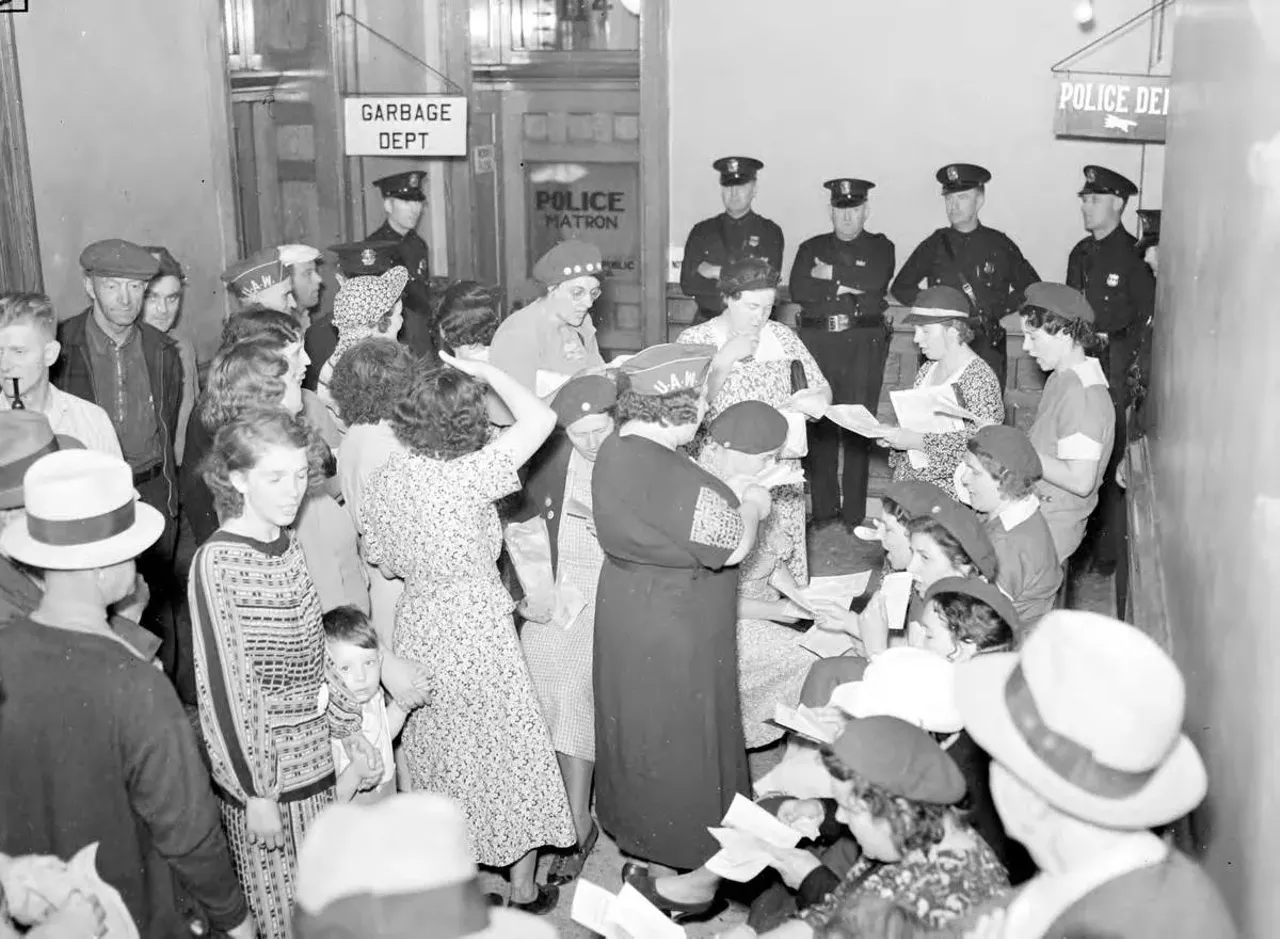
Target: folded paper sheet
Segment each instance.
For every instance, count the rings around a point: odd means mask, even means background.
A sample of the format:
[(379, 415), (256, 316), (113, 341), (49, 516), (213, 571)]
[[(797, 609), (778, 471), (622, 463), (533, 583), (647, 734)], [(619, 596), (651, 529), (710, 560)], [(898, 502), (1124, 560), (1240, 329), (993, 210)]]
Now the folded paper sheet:
[(802, 704), (794, 708), (779, 702), (775, 707), (773, 723), (816, 743), (829, 744), (834, 742), (835, 734), (810, 708)]
[(572, 920), (606, 939), (682, 939), (688, 935), (683, 928), (672, 922), (629, 884), (625, 884), (618, 894), (612, 894), (592, 882), (580, 879), (577, 883), (570, 915)]
[(902, 631), (906, 625), (906, 616), (914, 584), (912, 575), (906, 572), (892, 572), (884, 577), (879, 592), (883, 600), (886, 623), (891, 631)]
[(538, 369), (535, 374), (535, 393), (537, 397), (544, 399), (551, 398), (572, 376), (550, 370)]
[(504, 527), (503, 534), (508, 553), (526, 598), (544, 600), (549, 606), (556, 589), (554, 572), (552, 567), (550, 538), (545, 519), (539, 516), (524, 522), (511, 522)]
[(825, 412), (825, 417), (845, 429), (865, 437), (872, 438), (882, 437), (889, 428), (879, 422), (877, 418), (863, 405), (846, 405), (832, 405)]
[[(947, 385), (929, 386), (890, 392), (890, 398), (900, 425), (904, 429), (922, 433), (945, 433), (964, 430), (964, 420), (938, 412), (940, 407), (959, 408), (953, 386)], [(920, 451), (908, 450), (908, 458), (913, 468), (920, 469), (928, 465), (928, 456)]]
[(722, 822), (722, 827), (708, 829), (722, 847), (706, 864), (707, 869), (726, 879), (744, 883), (754, 879), (772, 862), (772, 855), (768, 849), (770, 845), (781, 848), (794, 848), (801, 838), (814, 836), (788, 826), (769, 813), (741, 795), (736, 795)]

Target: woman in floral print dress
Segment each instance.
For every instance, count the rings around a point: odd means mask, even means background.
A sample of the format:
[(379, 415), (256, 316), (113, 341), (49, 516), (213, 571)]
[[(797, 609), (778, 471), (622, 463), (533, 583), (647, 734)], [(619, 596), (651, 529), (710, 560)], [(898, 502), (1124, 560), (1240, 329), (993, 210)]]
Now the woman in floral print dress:
[[(413, 788), (446, 794), (464, 806), (477, 863), (510, 869), (510, 905), (542, 914), (555, 907), (559, 890), (534, 882), (538, 847), (575, 845), (574, 826), (552, 744), (516, 634), (511, 597), (501, 583), (497, 565), (502, 539), (495, 502), (521, 488), (516, 471), (538, 450), (556, 423), (554, 413), (506, 373), (482, 361), (460, 360), (442, 351), (443, 366), (420, 373), (397, 406), (391, 426), (408, 451), (393, 455), (368, 483), (362, 507), (367, 560), (406, 582), (396, 613), (394, 647), (397, 654), (428, 667), (434, 694), (430, 705), (411, 714), (402, 737)], [(516, 417), (513, 425), (491, 441), (483, 381)]]

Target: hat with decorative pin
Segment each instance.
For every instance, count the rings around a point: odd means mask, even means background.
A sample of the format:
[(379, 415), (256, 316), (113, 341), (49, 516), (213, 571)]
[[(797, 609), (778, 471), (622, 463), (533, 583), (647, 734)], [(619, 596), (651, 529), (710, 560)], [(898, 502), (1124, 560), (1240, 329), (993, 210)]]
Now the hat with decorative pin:
[(603, 264), (601, 252), (594, 244), (574, 239), (570, 239), (559, 243), (544, 254), (534, 265), (533, 274), (536, 280), (549, 288), (574, 278), (586, 276), (601, 278), (603, 274)]
[(948, 194), (966, 191), (984, 186), (991, 180), (992, 174), (985, 168), (976, 164), (960, 163), (952, 163), (940, 168), (935, 175), (936, 180), (941, 184), (943, 194)]
[(572, 378), (559, 389), (551, 403), (559, 427), (566, 428), (582, 418), (597, 414), (608, 413), (616, 402), (617, 389), (614, 381), (602, 375), (588, 374)]
[(765, 166), (762, 161), (751, 157), (732, 156), (720, 158), (712, 163), (713, 169), (720, 173), (720, 186), (737, 186), (756, 180), (759, 171)]
[(709, 425), (708, 432), (710, 437), (727, 449), (749, 454), (761, 454), (781, 449), (786, 441), (789, 427), (787, 420), (778, 410), (759, 400), (745, 400), (730, 406), (720, 413)]
[(1126, 177), (1112, 170), (1096, 165), (1088, 165), (1083, 168), (1085, 183), (1077, 195), (1096, 194), (1110, 194), (1126, 199), (1138, 193), (1138, 187)]
[(680, 391), (701, 388), (717, 350), (714, 346), (677, 343), (666, 343), (649, 347), (627, 360), (621, 367), (619, 388), (643, 396), (660, 397)]
[(403, 264), (399, 256), (397, 243), (389, 241), (361, 241), (328, 246), (327, 250), (338, 257), (337, 270), (345, 278), (365, 276), (379, 276), (392, 268)]
[(380, 190), (384, 198), (394, 198), (407, 201), (425, 201), (426, 197), (421, 186), (425, 178), (425, 173), (420, 170), (414, 170), (389, 175), (373, 181), (373, 185)]
[(288, 274), (276, 248), (261, 250), (229, 267), (220, 277), (241, 301), (263, 301), (262, 295), (291, 287)]
[(875, 187), (875, 183), (855, 178), (837, 178), (826, 181), (823, 186), (830, 191), (830, 203), (833, 208), (847, 208), (860, 206), (867, 201), (869, 190)]

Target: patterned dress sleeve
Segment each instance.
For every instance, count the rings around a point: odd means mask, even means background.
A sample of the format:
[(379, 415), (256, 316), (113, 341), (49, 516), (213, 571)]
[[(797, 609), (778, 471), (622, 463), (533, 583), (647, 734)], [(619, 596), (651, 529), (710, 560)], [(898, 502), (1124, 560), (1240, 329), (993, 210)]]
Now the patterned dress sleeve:
[(735, 500), (731, 503), (718, 488), (707, 482), (699, 486), (693, 509), (688, 519), (688, 544), (691, 552), (700, 563), (711, 569), (721, 569), (743, 540), (744, 525)]
[[(963, 397), (964, 407), (985, 423), (1002, 424), (1004, 419), (1004, 404), (998, 381), (990, 367), (981, 358), (975, 358), (963, 371), (955, 383), (957, 389)], [(954, 466), (962, 460), (969, 440), (978, 428), (968, 421), (963, 431), (923, 435), (924, 449), (932, 465)]]
[[(404, 572), (396, 568), (387, 538), (386, 521), (388, 517), (387, 493), (394, 489), (394, 484), (390, 482), (401, 459), (400, 455), (393, 455), (381, 468), (373, 472), (366, 481), (359, 507), (360, 521), (363, 536), (362, 545), (365, 560), (368, 564), (379, 567), (395, 576), (403, 576)], [(396, 513), (392, 511), (389, 518), (394, 519)]]
[(228, 796), (244, 805), (249, 798), (278, 798), (280, 791), (277, 756), (269, 727), (266, 699), (260, 680), (244, 646), (224, 548), (215, 543), (203, 546), (195, 556), (188, 590), (191, 614), (200, 719), (214, 780)]
[(681, 332), (676, 341), (681, 344), (710, 345), (718, 347), (722, 344), (715, 330), (707, 323), (691, 326)]
[(812, 354), (793, 331), (785, 326), (778, 324), (777, 332), (782, 346), (788, 357), (801, 361), (804, 369), (810, 390), (829, 390), (830, 386)]
[(474, 453), (458, 461), (458, 468), (463, 474), (468, 490), (487, 502), (494, 502), (520, 490), (521, 483), (514, 457), (502, 446), (501, 437)]

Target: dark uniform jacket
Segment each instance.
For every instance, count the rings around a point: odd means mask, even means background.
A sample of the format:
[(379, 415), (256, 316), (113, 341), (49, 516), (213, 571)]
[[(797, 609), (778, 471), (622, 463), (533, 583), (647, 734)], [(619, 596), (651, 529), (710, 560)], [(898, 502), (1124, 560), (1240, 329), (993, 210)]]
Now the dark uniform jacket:
[(782, 229), (774, 222), (749, 210), (742, 218), (734, 219), (725, 212), (695, 224), (686, 241), (681, 270), (681, 289), (686, 295), (696, 299), (700, 308), (717, 313), (721, 307), (716, 281), (698, 274), (698, 267), (703, 261), (718, 266), (749, 257), (765, 259), (780, 273), (784, 244)]
[(410, 231), (402, 236), (390, 225), (389, 221), (384, 221), (383, 225), (369, 234), (365, 240), (372, 242), (387, 241), (399, 243), (398, 253), (409, 274), (409, 280), (403, 296), (405, 310), (404, 323), (399, 339), (418, 356), (430, 354), (434, 351), (431, 335), (430, 311), (428, 281), (430, 276), (429, 265), (429, 247), (416, 231)]
[(528, 464), (528, 474), (517, 505), (512, 512), (512, 521), (524, 522), (540, 516), (545, 520), (550, 540), (552, 570), (558, 571), (558, 529), (563, 507), (566, 479), (573, 445), (563, 430), (557, 428)]
[[(882, 313), (887, 307), (886, 293), (895, 267), (895, 244), (883, 234), (864, 231), (851, 240), (842, 240), (831, 232), (808, 239), (799, 246), (788, 281), (791, 300), (801, 305), (807, 314), (823, 316), (838, 315), (873, 315)], [(832, 280), (822, 280), (811, 275), (816, 260), (833, 266)], [(847, 294), (837, 297), (838, 288), (842, 285), (864, 291), (860, 294)]]
[[(183, 385), (183, 369), (177, 344), (173, 339), (139, 319), (136, 326), (140, 333), (143, 355), (147, 368), (156, 420), (160, 430), (163, 476), (167, 485), (167, 508), (170, 518), (175, 517), (178, 509), (178, 483), (174, 444)], [(58, 329), (58, 338), (61, 344), (61, 355), (53, 373), (54, 383), (62, 390), (94, 403), (103, 404), (96, 392), (86, 334), (87, 323), (93, 308), (88, 308), (84, 312), (61, 323)]]
[(1077, 243), (1069, 254), (1066, 283), (1084, 294), (1095, 314), (1095, 326), (1099, 331), (1112, 334), (1143, 324), (1153, 313), (1156, 278), (1138, 252), (1135, 237), (1120, 225), (1101, 240), (1089, 236)]
[(892, 284), (891, 292), (903, 305), (911, 306), (920, 291), (920, 280), (926, 280), (928, 286), (947, 285), (963, 291), (965, 280), (972, 286), (982, 320), (997, 321), (1018, 308), (1026, 288), (1041, 279), (1013, 241), (1002, 232), (979, 224), (973, 232), (963, 233), (949, 227), (937, 229), (921, 242), (904, 264)]

